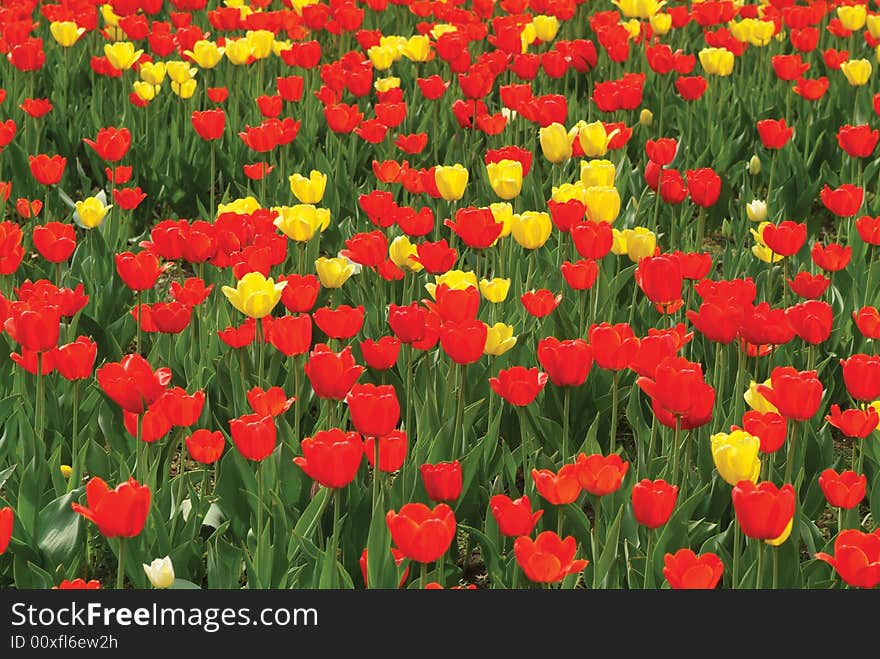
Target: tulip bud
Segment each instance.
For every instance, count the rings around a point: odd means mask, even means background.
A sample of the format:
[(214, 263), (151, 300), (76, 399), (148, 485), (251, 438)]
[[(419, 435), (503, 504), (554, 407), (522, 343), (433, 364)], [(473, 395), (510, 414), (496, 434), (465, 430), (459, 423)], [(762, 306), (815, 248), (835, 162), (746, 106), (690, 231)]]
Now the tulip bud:
[(64, 478), (68, 480), (72, 473), (72, 468), (70, 465), (62, 464), (60, 468), (61, 473)]
[(639, 117), (639, 121), (640, 125), (647, 127), (651, 126), (653, 122), (653, 114), (648, 108), (643, 108), (640, 113)]
[(145, 572), (150, 582), (154, 588), (161, 589), (169, 588), (173, 583), (175, 579), (173, 565), (169, 556), (155, 559), (149, 564), (142, 564)]
[(765, 201), (761, 200), (753, 200), (746, 205), (747, 216), (751, 222), (762, 222), (766, 220), (767, 216), (767, 205)]
[(757, 155), (753, 155), (750, 159), (748, 163), (748, 170), (749, 174), (753, 176), (757, 176), (761, 171), (761, 162)]

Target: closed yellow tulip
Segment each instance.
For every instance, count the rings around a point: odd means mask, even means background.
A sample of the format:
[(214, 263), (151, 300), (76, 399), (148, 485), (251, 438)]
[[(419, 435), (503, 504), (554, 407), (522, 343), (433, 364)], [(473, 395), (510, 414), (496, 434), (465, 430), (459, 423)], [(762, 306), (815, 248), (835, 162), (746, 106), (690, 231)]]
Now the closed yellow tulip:
[(867, 28), (873, 39), (880, 39), (880, 15), (873, 14), (868, 16), (867, 15), (866, 24)]
[(610, 161), (606, 159), (596, 159), (587, 161), (581, 161), (580, 166), (580, 176), (581, 182), (585, 188), (596, 186), (613, 186), (616, 172), (615, 165)]
[(533, 18), (531, 23), (535, 31), (536, 37), (543, 42), (548, 42), (553, 40), (556, 36), (560, 27), (558, 19), (554, 16), (544, 15), (538, 15)]
[(399, 268), (413, 272), (421, 271), (423, 268), (422, 264), (409, 257), (417, 255), (417, 248), (412, 243), (407, 236), (403, 235), (394, 238), (389, 247), (389, 258)]
[(327, 175), (315, 170), (311, 170), (308, 179), (297, 172), (288, 177), (291, 191), (298, 200), (304, 204), (316, 204), (322, 201), (326, 187), (327, 179)]
[(400, 78), (392, 76), (386, 77), (377, 79), (374, 83), (374, 87), (379, 93), (384, 93), (394, 88), (400, 88)]
[(651, 256), (655, 253), (656, 243), (656, 237), (654, 233), (645, 227), (636, 227), (633, 229), (627, 229), (622, 232), (625, 237), (625, 248), (627, 256), (632, 262), (637, 263), (642, 257)]
[(586, 195), (587, 187), (583, 185), (583, 182), (579, 180), (575, 183), (564, 183), (559, 186), (552, 187), (551, 199), (558, 203), (564, 203), (572, 199), (576, 199), (582, 203), (586, 204)]
[(73, 21), (54, 21), (50, 23), (50, 32), (55, 41), (61, 46), (65, 48), (71, 47), (85, 32), (85, 28), (80, 27)]
[(539, 139), (543, 155), (550, 162), (556, 164), (567, 161), (572, 156), (572, 139), (564, 126), (560, 123), (554, 122), (547, 126), (539, 129)]
[(141, 81), (135, 81), (133, 84), (133, 90), (142, 101), (151, 101), (160, 92), (161, 88), (160, 86)]
[(184, 53), (194, 61), (201, 69), (212, 69), (217, 66), (221, 60), (225, 52), (225, 48), (217, 46), (215, 42), (206, 39), (202, 39), (195, 42), (192, 50), (185, 50)]
[(649, 19), (657, 13), (660, 7), (666, 3), (655, 0), (612, 0), (614, 5), (618, 7), (623, 15), (628, 18), (634, 18)]
[(461, 199), (468, 182), (469, 175), (468, 170), (459, 163), (449, 166), (440, 166), (436, 167), (434, 176), (437, 187), (443, 199), (447, 201), (456, 201)]
[(552, 222), (548, 213), (536, 211), (527, 211), (521, 214), (513, 216), (512, 227), (512, 235), (519, 245), (527, 249), (536, 249), (542, 247), (550, 236), (552, 229)]
[(454, 290), (462, 290), (469, 287), (478, 287), (476, 275), (473, 271), (451, 270), (441, 275), (435, 275), (435, 283), (429, 283), (425, 284), (425, 288), (432, 298), (435, 298), (436, 287), (443, 284)]
[(670, 31), (672, 24), (672, 18), (670, 14), (658, 12), (651, 16), (650, 20), (650, 24), (654, 33), (660, 36), (664, 36)]
[(166, 63), (166, 71), (170, 79), (178, 84), (182, 84), (191, 79), (197, 74), (197, 69), (190, 66), (187, 62), (180, 60), (173, 60)]
[(238, 282), (236, 287), (222, 286), (222, 292), (236, 309), (251, 318), (259, 319), (268, 315), (280, 300), (282, 292), (287, 283), (286, 281), (275, 283), (272, 278), (267, 278), (259, 272), (249, 272)]
[(269, 57), (272, 53), (272, 47), (274, 39), (274, 34), (268, 30), (250, 30), (246, 32), (246, 38), (252, 49), (251, 53), (255, 59), (264, 59)]
[(866, 6), (861, 3), (856, 5), (845, 5), (837, 7), (837, 16), (845, 29), (855, 31), (861, 30), (866, 25), (867, 13)]
[(485, 279), (481, 279), (479, 283), (479, 288), (481, 293), (486, 300), (492, 303), (500, 303), (506, 299), (510, 288), (511, 280), (508, 278), (499, 278), (497, 277), (490, 280)]
[(609, 186), (594, 186), (586, 189), (585, 202), (588, 218), (595, 222), (600, 222), (613, 223), (619, 215), (621, 203), (619, 193), (615, 187)]
[(332, 258), (324, 257), (319, 257), (315, 262), (316, 271), (321, 285), (326, 288), (339, 288), (355, 273), (355, 266), (344, 257), (336, 257)]
[(866, 84), (872, 73), (872, 64), (866, 59), (859, 59), (857, 60), (849, 60), (841, 64), (840, 68), (848, 82), (852, 86), (862, 86)]
[(612, 227), (612, 237), (613, 235), (611, 250), (612, 253), (618, 256), (627, 254), (627, 237), (626, 230), (621, 231)]
[(513, 334), (514, 329), (512, 325), (507, 325), (500, 322), (490, 326), (486, 323), (487, 331), (487, 336), (484, 351), (485, 355), (499, 356), (511, 349), (516, 344), (517, 339)]
[(367, 54), (372, 64), (374, 69), (381, 71), (389, 69), (394, 62), (395, 52), (392, 48), (385, 46), (373, 46), (368, 49)]
[(610, 141), (617, 131), (616, 129), (609, 134), (601, 121), (596, 121), (591, 123), (579, 122), (578, 138), (585, 155), (591, 158), (601, 158), (607, 153), (608, 145)]
[(112, 66), (118, 70), (126, 70), (130, 69), (143, 53), (143, 50), (136, 50), (133, 43), (126, 41), (122, 41), (111, 44), (104, 44), (104, 54)]
[(107, 27), (119, 27), (119, 17), (114, 12), (111, 4), (107, 3), (102, 5), (100, 9), (102, 17)]
[(504, 159), (499, 162), (493, 162), (486, 165), (488, 177), (492, 188), (496, 195), (502, 199), (509, 200), (514, 198), (520, 194), (523, 180), (522, 165), (519, 161)]
[(496, 222), (501, 222), (503, 226), (501, 233), (499, 237), (505, 237), (510, 234), (513, 215), (513, 208), (511, 204), (506, 202), (496, 202), (489, 205), (489, 208)]
[(172, 92), (181, 98), (188, 99), (193, 96), (197, 87), (197, 81), (193, 78), (182, 83), (172, 82), (171, 85)]
[(722, 76), (726, 76), (731, 75), (735, 58), (732, 52), (724, 48), (704, 48), (699, 53), (699, 59), (702, 67), (707, 73)]
[(323, 232), (329, 225), (330, 219), (330, 210), (323, 208), (318, 208), (310, 204), (299, 204), (292, 206), (272, 207), (279, 215), (273, 222), (289, 239), (299, 242), (307, 242), (319, 231)]
[(752, 155), (748, 163), (748, 171), (750, 175), (755, 176), (761, 173), (761, 162), (757, 155)]
[(635, 40), (639, 35), (641, 31), (641, 24), (639, 20), (635, 19), (631, 19), (626, 21), (621, 21), (620, 23), (627, 31), (631, 40)]
[(84, 228), (91, 229), (98, 227), (103, 221), (105, 216), (112, 206), (105, 206), (100, 198), (92, 196), (81, 201), (77, 201), (75, 205), (76, 215), (76, 219)]
[(430, 38), (426, 35), (416, 35), (409, 38), (402, 50), (402, 55), (412, 62), (424, 62), (429, 60), (431, 51)]
[(243, 198), (239, 198), (225, 204), (220, 204), (218, 207), (218, 214), (229, 212), (244, 214), (249, 214), (261, 208), (259, 202), (252, 196), (248, 196)]
[(746, 480), (757, 482), (761, 465), (759, 457), (760, 439), (742, 430), (735, 430), (729, 433), (718, 433), (711, 436), (711, 450), (714, 462), (720, 476), (730, 485), (736, 485), (739, 481)]
[[(771, 412), (778, 413), (778, 409), (772, 404), (761, 394), (757, 390), (757, 383), (751, 380), (749, 387), (743, 395), (744, 400), (750, 408), (763, 414)], [(768, 379), (763, 382), (765, 386), (770, 387), (772, 382)]]
[(253, 49), (252, 45), (246, 37), (227, 40), (225, 46), (225, 54), (227, 59), (234, 65), (242, 65), (247, 64), (252, 54)]
[(640, 111), (639, 118), (639, 124), (646, 127), (650, 127), (653, 123), (653, 119), (654, 115), (648, 108), (644, 108)]
[(140, 66), (139, 73), (140, 76), (143, 81), (153, 85), (161, 85), (166, 75), (166, 67), (165, 62), (146, 62)]

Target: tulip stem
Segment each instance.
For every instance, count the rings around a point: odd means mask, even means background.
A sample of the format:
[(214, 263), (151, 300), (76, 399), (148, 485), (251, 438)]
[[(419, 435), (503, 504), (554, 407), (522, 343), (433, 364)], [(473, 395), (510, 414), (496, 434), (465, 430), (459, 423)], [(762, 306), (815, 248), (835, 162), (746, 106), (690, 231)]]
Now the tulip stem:
[(647, 537), (645, 559), (643, 590), (644, 589), (654, 588), (653, 581), (652, 558), (652, 543), (654, 532), (650, 527), (647, 531)]
[(564, 509), (562, 505), (558, 505), (557, 508), (557, 535), (561, 538), (563, 533), (564, 513)]
[(255, 549), (255, 560), (257, 576), (256, 580), (259, 585), (259, 575), (262, 568), (261, 562), (262, 556), (262, 550), (263, 510), (263, 464), (261, 460), (257, 466), (258, 501), (257, 502), (257, 523)]
[(331, 576), (331, 587), (337, 588), (337, 569), (336, 565), (337, 559), (337, 551), (340, 544), (340, 526), (341, 514), (342, 492), (342, 488), (334, 488), (333, 493), (334, 505), (332, 538), (330, 551), (331, 549), (333, 556), (333, 573)]
[[(215, 182), (216, 158), (215, 151), (214, 140), (209, 140), (210, 150), (210, 177), (209, 181), (210, 197), (210, 208), (211, 214), (210, 221), (214, 221), (216, 218)], [(260, 201), (265, 204), (265, 199), (261, 199)]]
[(460, 457), (464, 456), (466, 450), (467, 434), (462, 422), (463, 418), (465, 390), (465, 364), (459, 365), (459, 385), (457, 397), (455, 428), (456, 433), (460, 427), (462, 432), (461, 443), (461, 450)]
[(594, 567), (593, 578), (593, 589), (597, 589), (599, 585), (599, 577), (598, 570), (601, 546), (599, 535), (599, 526), (601, 515), (601, 496), (594, 496), (593, 502), (594, 517), (592, 531), (593, 567)]
[(256, 335), (258, 358), (257, 386), (262, 386), (263, 378), (264, 352), (265, 342), (263, 336), (263, 331), (261, 319), (256, 319), (255, 322)]
[(420, 589), (425, 591), (427, 584), (427, 567), (428, 569), (427, 563), (421, 562), (420, 579)]
[(142, 344), (142, 323), (143, 319), (142, 312), (142, 291), (138, 290), (136, 293), (137, 309), (137, 332), (136, 351), (139, 356), (141, 354)]
[(78, 415), (79, 393), (79, 380), (74, 380), (73, 384), (72, 403), (72, 429), (71, 452), (71, 473), (68, 482), (67, 492), (72, 491), (78, 485), (80, 478), (80, 473), (78, 455), (79, 451), (78, 430)]
[(379, 493), (380, 477), (380, 439), (377, 435), (374, 440), (374, 460), (372, 476), (372, 513), (374, 516), (377, 512), (377, 505)]
[(611, 428), (610, 430), (609, 455), (615, 453), (616, 437), (618, 421), (619, 387), (618, 388), (619, 378), (619, 371), (614, 371), (612, 378), (613, 379), (612, 392)]
[(119, 537), (119, 543), (118, 564), (116, 582), (116, 589), (119, 590), (123, 589), (124, 583), (124, 577), (125, 539), (124, 537)]
[(739, 528), (738, 522), (734, 519), (733, 530), (734, 534), (733, 545), (733, 555), (732, 578), (732, 582), (731, 587), (736, 590), (739, 586), (739, 575), (742, 535)]
[(679, 452), (680, 430), (680, 416), (676, 414), (673, 437), (672, 452), (672, 467), (670, 479), (673, 484), (678, 485), (678, 474)]
[(564, 464), (568, 456), (568, 452), (570, 440), (570, 422), (569, 418), (570, 412), (570, 397), (571, 387), (564, 387), (563, 420), (562, 453), (562, 464)]
[(37, 354), (36, 390), (35, 413), (35, 433), (38, 440), (43, 441), (44, 434), (45, 379), (42, 373), (44, 356), (41, 350)]
[(797, 421), (792, 421), (789, 439), (789, 445), (786, 460), (786, 464), (785, 477), (782, 483), (791, 483), (796, 442), (797, 437), (798, 423)]

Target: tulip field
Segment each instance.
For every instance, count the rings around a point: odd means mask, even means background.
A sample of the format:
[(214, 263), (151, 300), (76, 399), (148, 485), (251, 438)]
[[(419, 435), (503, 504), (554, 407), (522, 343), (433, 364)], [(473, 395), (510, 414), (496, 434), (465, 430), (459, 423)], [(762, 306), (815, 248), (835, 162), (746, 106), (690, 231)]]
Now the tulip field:
[(245, 589), (826, 589), (875, 588), (880, 582), (880, 193), (880, 5), (852, 0), (693, 1), (619, 0), (140, 0), (3, 0), (0, 9), (0, 580), (2, 588)]

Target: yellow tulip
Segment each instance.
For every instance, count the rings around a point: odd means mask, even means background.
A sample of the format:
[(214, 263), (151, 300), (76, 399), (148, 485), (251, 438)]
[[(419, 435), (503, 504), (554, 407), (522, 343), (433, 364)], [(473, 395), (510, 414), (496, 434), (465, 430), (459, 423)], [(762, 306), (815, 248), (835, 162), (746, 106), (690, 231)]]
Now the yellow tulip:
[(456, 201), (461, 199), (468, 181), (469, 173), (461, 164), (457, 163), (451, 166), (440, 166), (436, 167), (434, 176), (437, 187), (443, 199), (447, 201)]
[(528, 51), (528, 47), (534, 43), (538, 39), (536, 30), (534, 24), (529, 23), (524, 25), (520, 35), (521, 45), (521, 53), (525, 53)]
[(66, 464), (62, 464), (60, 467), (61, 474), (64, 479), (69, 479), (72, 473), (72, 467)]
[(71, 47), (85, 32), (85, 28), (80, 27), (73, 21), (54, 21), (50, 23), (50, 31), (55, 41), (61, 46), (65, 48)]
[(374, 69), (381, 71), (389, 69), (393, 65), (395, 52), (392, 48), (385, 46), (373, 46), (368, 49), (367, 54), (372, 64)]
[(81, 201), (77, 201), (75, 205), (76, 215), (76, 219), (84, 228), (91, 229), (98, 227), (103, 221), (107, 213), (112, 206), (105, 206), (102, 200), (97, 197), (92, 196)]
[(626, 230), (620, 232), (618, 229), (612, 228), (612, 234), (613, 238), (612, 242), (611, 251), (615, 255), (619, 256), (627, 254), (627, 237)]
[(353, 264), (343, 257), (328, 258), (326, 257), (319, 257), (315, 262), (316, 271), (321, 285), (326, 288), (339, 288), (355, 273), (355, 268)]
[(272, 278), (265, 278), (260, 272), (249, 272), (238, 282), (236, 287), (223, 286), (222, 291), (234, 308), (249, 317), (258, 319), (267, 316), (280, 300), (282, 292), (287, 283), (286, 281), (275, 283)]
[(533, 18), (531, 23), (535, 31), (536, 37), (543, 42), (548, 42), (553, 40), (556, 36), (560, 27), (558, 19), (554, 16), (544, 15), (538, 15)]
[(791, 533), (793, 526), (793, 516), (792, 516), (782, 533), (777, 538), (764, 540), (765, 543), (772, 546), (779, 546), (785, 542), (789, 537)]
[(654, 255), (656, 245), (656, 237), (654, 233), (645, 227), (636, 227), (633, 229), (627, 229), (622, 232), (624, 235), (626, 254), (632, 262), (637, 263), (641, 258)]
[(119, 18), (114, 12), (112, 7), (109, 3), (101, 5), (101, 14), (104, 21), (107, 26), (112, 27), (118, 27), (119, 23)]
[(302, 9), (307, 6), (318, 4), (321, 0), (292, 0), (292, 6), (296, 13), (301, 16), (302, 14)]
[(714, 462), (720, 476), (730, 485), (736, 485), (739, 481), (746, 480), (757, 482), (761, 465), (759, 457), (760, 439), (742, 430), (735, 430), (729, 433), (718, 433), (711, 436), (711, 450)]
[(579, 122), (578, 138), (585, 155), (592, 158), (602, 158), (607, 152), (608, 145), (610, 141), (618, 131), (616, 129), (609, 134), (601, 121), (596, 121), (591, 123)]
[(759, 224), (757, 229), (749, 229), (756, 242), (752, 249), (753, 256), (766, 263), (774, 263), (784, 259), (782, 255), (774, 253), (765, 243), (762, 236), (765, 227), (771, 223), (764, 221)]
[(527, 211), (521, 214), (513, 216), (512, 229), (512, 234), (517, 243), (526, 249), (536, 249), (542, 247), (550, 236), (552, 229), (552, 223), (548, 212)]
[(634, 18), (649, 19), (657, 13), (662, 6), (666, 4), (665, 1), (661, 2), (657, 2), (657, 0), (611, 0), (620, 10), (623, 15), (628, 18)]
[(193, 96), (197, 87), (197, 81), (193, 78), (182, 83), (172, 82), (171, 87), (172, 91), (181, 98), (188, 99)]
[(423, 265), (409, 257), (417, 255), (417, 248), (411, 242), (407, 236), (402, 235), (394, 238), (389, 247), (389, 258), (397, 267), (414, 272), (422, 271)]
[(311, 170), (308, 179), (297, 172), (288, 177), (291, 191), (300, 202), (306, 204), (313, 204), (320, 203), (323, 198), (327, 181), (327, 175), (315, 170)]
[(425, 288), (433, 299), (435, 296), (436, 287), (443, 284), (454, 290), (463, 290), (469, 287), (478, 287), (476, 275), (473, 271), (451, 270), (441, 275), (435, 275), (435, 283), (429, 283), (425, 284)]
[[(751, 380), (749, 387), (743, 396), (745, 402), (750, 408), (763, 414), (771, 412), (778, 413), (778, 409), (772, 404), (761, 394), (757, 390), (757, 383)], [(763, 382), (766, 387), (771, 387), (771, 381), (768, 379)]]
[(610, 186), (594, 186), (586, 189), (585, 202), (589, 219), (595, 222), (600, 222), (613, 223), (619, 215), (621, 202), (618, 190), (614, 187)]
[(398, 60), (403, 56), (403, 51), (407, 44), (407, 38), (400, 35), (389, 35), (380, 37), (379, 44), (380, 47), (388, 48), (391, 50), (394, 62)]
[(250, 44), (252, 51), (251, 53), (255, 59), (264, 59), (270, 56), (272, 52), (272, 46), (274, 39), (274, 34), (268, 30), (250, 30), (246, 32), (246, 41)]
[(307, 242), (319, 231), (323, 232), (329, 226), (330, 218), (330, 210), (323, 208), (318, 208), (310, 204), (299, 204), (294, 206), (273, 207), (273, 211), (277, 212), (278, 216), (273, 222), (289, 239), (299, 242)]
[(654, 33), (660, 36), (664, 36), (670, 31), (672, 24), (672, 18), (670, 14), (666, 13), (659, 13), (659, 12), (650, 17), (650, 24)]
[(641, 31), (641, 23), (636, 19), (631, 19), (627, 21), (621, 21), (620, 24), (627, 30), (630, 39), (635, 40), (639, 35)]
[(512, 325), (509, 325), (499, 322), (491, 326), (486, 323), (487, 331), (487, 336), (484, 351), (485, 355), (499, 356), (511, 349), (516, 344), (517, 339), (513, 334), (514, 329)]
[(481, 279), (479, 283), (479, 288), (481, 293), (485, 299), (492, 303), (499, 303), (506, 300), (512, 279), (496, 277), (490, 280)]
[(221, 60), (225, 52), (225, 48), (217, 46), (215, 42), (206, 39), (202, 39), (195, 42), (192, 50), (185, 50), (184, 54), (191, 58), (201, 69), (213, 69)]
[(551, 199), (558, 203), (564, 203), (572, 199), (575, 199), (586, 204), (586, 194), (587, 188), (580, 180), (575, 183), (565, 183), (557, 187), (555, 185), (552, 189)]
[(845, 29), (852, 31), (856, 31), (860, 30), (865, 26), (867, 17), (866, 5), (861, 4), (856, 5), (845, 5), (837, 7), (837, 16)]
[(146, 62), (140, 66), (139, 75), (144, 82), (154, 85), (161, 85), (164, 80), (166, 73), (166, 67), (165, 62)]
[(374, 88), (381, 93), (385, 93), (391, 89), (400, 87), (400, 78), (392, 76), (377, 79), (374, 83)]
[(699, 53), (700, 62), (706, 73), (722, 76), (726, 76), (731, 75), (735, 58), (732, 52), (724, 48), (704, 48)]
[(431, 52), (430, 39), (427, 35), (415, 35), (408, 39), (402, 51), (403, 56), (414, 62), (423, 62), (428, 61)]
[[(878, 414), (879, 417), (880, 415), (880, 400), (870, 403), (870, 405)], [(878, 421), (877, 430), (880, 430), (880, 421)]]
[(237, 199), (225, 204), (220, 204), (218, 207), (218, 214), (229, 212), (243, 214), (249, 214), (261, 208), (259, 202), (252, 196), (249, 196)]
[(126, 41), (122, 41), (111, 44), (104, 44), (104, 53), (111, 65), (118, 70), (129, 70), (143, 53), (143, 50), (136, 50), (133, 43)]
[(752, 26), (748, 35), (748, 41), (752, 46), (761, 47), (767, 45), (773, 36), (775, 31), (775, 25), (773, 21), (768, 21), (753, 19), (748, 19), (753, 21)]
[(488, 177), (492, 188), (496, 195), (502, 199), (508, 200), (514, 198), (520, 194), (523, 180), (522, 166), (521, 162), (514, 160), (504, 159), (499, 162), (493, 162), (486, 165)]
[(513, 216), (513, 209), (511, 204), (506, 202), (496, 202), (489, 205), (489, 208), (493, 215), (494, 221), (503, 223), (503, 227), (499, 237), (507, 237), (511, 232), (511, 228)]
[(180, 60), (173, 60), (166, 63), (166, 70), (169, 77), (173, 81), (181, 84), (193, 78), (197, 74), (197, 69), (189, 66), (187, 62)]
[(640, 111), (639, 118), (639, 124), (646, 127), (650, 127), (653, 123), (653, 113), (648, 108), (644, 108)]
[(455, 32), (459, 29), (455, 26), (447, 23), (441, 23), (439, 24), (435, 24), (431, 31), (431, 35), (435, 40), (440, 38), (443, 34)]
[(748, 166), (748, 170), (750, 175), (755, 176), (761, 173), (761, 162), (757, 155), (752, 155), (749, 161)]
[(225, 54), (228, 60), (234, 65), (246, 65), (252, 55), (253, 47), (246, 37), (235, 39), (226, 40), (225, 50)]
[(611, 161), (604, 159), (596, 159), (587, 161), (581, 161), (580, 166), (580, 176), (581, 182), (585, 188), (597, 186), (613, 186), (616, 172), (615, 166)]
[(849, 60), (841, 64), (840, 68), (848, 82), (852, 86), (862, 86), (866, 84), (872, 73), (872, 64), (866, 59), (860, 59), (858, 60)]
[(539, 139), (542, 151), (544, 156), (549, 162), (557, 164), (567, 161), (572, 156), (572, 140), (568, 132), (562, 124), (555, 122), (547, 126), (539, 129)]
[(133, 90), (142, 101), (150, 101), (160, 92), (161, 88), (160, 86), (141, 81), (135, 81), (133, 84)]
[(866, 17), (867, 28), (872, 38), (876, 39), (880, 39), (880, 15), (874, 14)]

